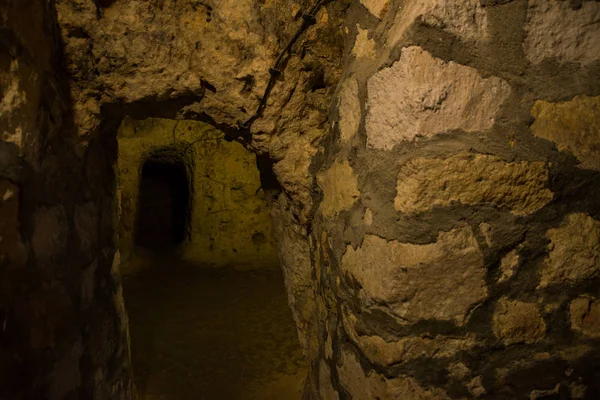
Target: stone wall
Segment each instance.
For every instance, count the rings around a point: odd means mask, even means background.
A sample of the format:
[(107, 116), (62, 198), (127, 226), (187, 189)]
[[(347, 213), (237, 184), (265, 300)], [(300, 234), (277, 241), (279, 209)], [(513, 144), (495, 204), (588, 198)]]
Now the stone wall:
[(10, 0), (0, 2), (0, 183), (0, 399), (132, 399), (134, 394), (130, 371), (127, 325), (118, 270), (119, 254), (115, 251), (114, 198), (111, 194), (115, 188), (108, 143), (96, 139), (84, 150), (78, 144), (67, 80), (60, 63), (61, 48), (53, 3), (41, 0)]
[[(65, 63), (68, 70), (78, 136), (82, 146), (99, 137), (115, 137), (122, 117), (128, 116), (138, 119), (154, 117), (207, 122), (224, 132), (229, 139), (234, 138), (258, 156), (277, 178), (278, 192), (273, 196), (272, 211), (275, 220), (273, 234), (277, 242), (290, 303), (307, 358), (318, 359), (317, 322), (314, 275), (309, 242), (312, 217), (316, 206), (313, 158), (329, 131), (328, 116), (332, 97), (340, 76), (343, 44), (343, 23), (347, 6), (344, 2), (331, 2), (317, 8), (314, 24), (300, 36), (288, 52), (281, 53), (304, 23), (301, 15), (318, 3), (307, 0), (282, 0), (263, 2), (252, 0), (176, 0), (145, 1), (141, 0), (94, 1), (90, 0), (56, 0), (58, 18), (65, 49)], [(271, 77), (269, 70), (280, 56), (283, 63), (271, 90), (261, 117), (250, 126), (244, 125), (258, 109)]]
[(122, 262), (126, 260), (134, 248), (139, 188), (142, 167), (145, 161), (154, 154), (168, 150), (174, 161), (178, 161), (187, 166), (191, 198), (191, 217), (188, 238), (179, 247), (178, 251), (184, 259), (201, 264), (232, 265), (256, 267), (277, 265), (277, 252), (274, 244), (268, 205), (262, 188), (255, 155), (247, 150), (239, 143), (224, 141), (224, 134), (210, 125), (197, 121), (180, 121), (151, 118), (139, 121), (128, 118), (122, 122), (118, 133), (119, 155), (120, 247)]
[(320, 360), (313, 365), (313, 380), (318, 381), (321, 399), (436, 399), (597, 398), (600, 394), (600, 334), (597, 316), (600, 275), (600, 2), (539, 1), (363, 0), (354, 2), (348, 12), (344, 71), (330, 118), (334, 128), (325, 149), (317, 181), (323, 196), (312, 227), (322, 325), (318, 331)]
[(334, 0), (317, 10), (314, 23), (286, 55), (263, 114), (251, 127), (244, 125), (258, 107), (270, 77), (269, 70), (302, 21), (311, 1), (56, 0), (70, 90), (57, 65), (51, 6), (40, 0), (0, 1), (2, 28), (2, 213), (3, 289), (1, 298), (6, 329), (0, 338), (11, 350), (0, 357), (4, 369), (18, 372), (2, 381), (1, 393), (17, 398), (132, 398), (127, 358), (126, 321), (118, 282), (116, 242), (116, 133), (122, 117), (195, 119), (210, 123), (269, 161), (282, 189), (271, 209), (291, 306), (306, 355), (313, 364), (309, 391), (321, 399), (424, 398), (596, 398), (600, 396), (599, 287), (599, 187), (600, 5), (597, 1), (489, 0)]

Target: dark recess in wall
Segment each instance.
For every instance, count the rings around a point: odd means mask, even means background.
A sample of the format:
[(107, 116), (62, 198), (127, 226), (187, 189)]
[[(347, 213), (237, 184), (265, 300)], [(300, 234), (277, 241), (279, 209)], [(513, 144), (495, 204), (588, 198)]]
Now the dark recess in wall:
[(276, 199), (282, 188), (273, 170), (274, 162), (270, 156), (266, 154), (257, 154), (256, 158), (256, 162), (260, 175), (261, 187), (265, 193), (270, 197)]
[(149, 159), (143, 164), (139, 192), (139, 208), (136, 241), (138, 245), (151, 248), (167, 248), (182, 243), (185, 238), (190, 219), (190, 212), (189, 203), (190, 196), (188, 184), (189, 180), (184, 165), (160, 160)]
[(115, 0), (94, 0), (94, 2), (98, 8), (105, 8), (109, 7), (117, 1)]

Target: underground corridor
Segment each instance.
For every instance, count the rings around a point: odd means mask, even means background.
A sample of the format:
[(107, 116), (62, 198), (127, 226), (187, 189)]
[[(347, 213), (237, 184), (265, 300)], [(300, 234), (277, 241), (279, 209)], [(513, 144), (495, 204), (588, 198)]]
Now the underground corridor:
[[(299, 345), (271, 232), (269, 210), (255, 156), (236, 143), (224, 141), (222, 132), (200, 122), (152, 119), (140, 120), (125, 119), (118, 133), (119, 153), (118, 164), (121, 229), (120, 246), (125, 304), (128, 311), (132, 365), (139, 399), (301, 399), (308, 368)], [(170, 134), (177, 131), (175, 139)]]
[(600, 400), (600, 0), (0, 0), (0, 400)]

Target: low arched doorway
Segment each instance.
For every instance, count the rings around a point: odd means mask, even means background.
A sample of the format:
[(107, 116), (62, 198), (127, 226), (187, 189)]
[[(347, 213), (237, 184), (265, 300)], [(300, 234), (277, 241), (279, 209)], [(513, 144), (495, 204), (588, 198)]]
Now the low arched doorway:
[(183, 163), (172, 160), (166, 160), (159, 157), (149, 157), (144, 163), (142, 167), (139, 187), (138, 212), (136, 235), (136, 244), (151, 249), (163, 249), (179, 245), (185, 240), (190, 220), (190, 194), (189, 185), (190, 179)]

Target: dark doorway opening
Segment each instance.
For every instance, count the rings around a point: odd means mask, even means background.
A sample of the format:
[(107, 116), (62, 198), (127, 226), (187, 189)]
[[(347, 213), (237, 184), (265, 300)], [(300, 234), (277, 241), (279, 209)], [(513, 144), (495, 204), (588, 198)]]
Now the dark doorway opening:
[(185, 167), (182, 163), (170, 162), (159, 160), (147, 159), (142, 168), (139, 192), (136, 244), (151, 249), (164, 249), (181, 244), (185, 240), (190, 218), (190, 197), (187, 172)]

